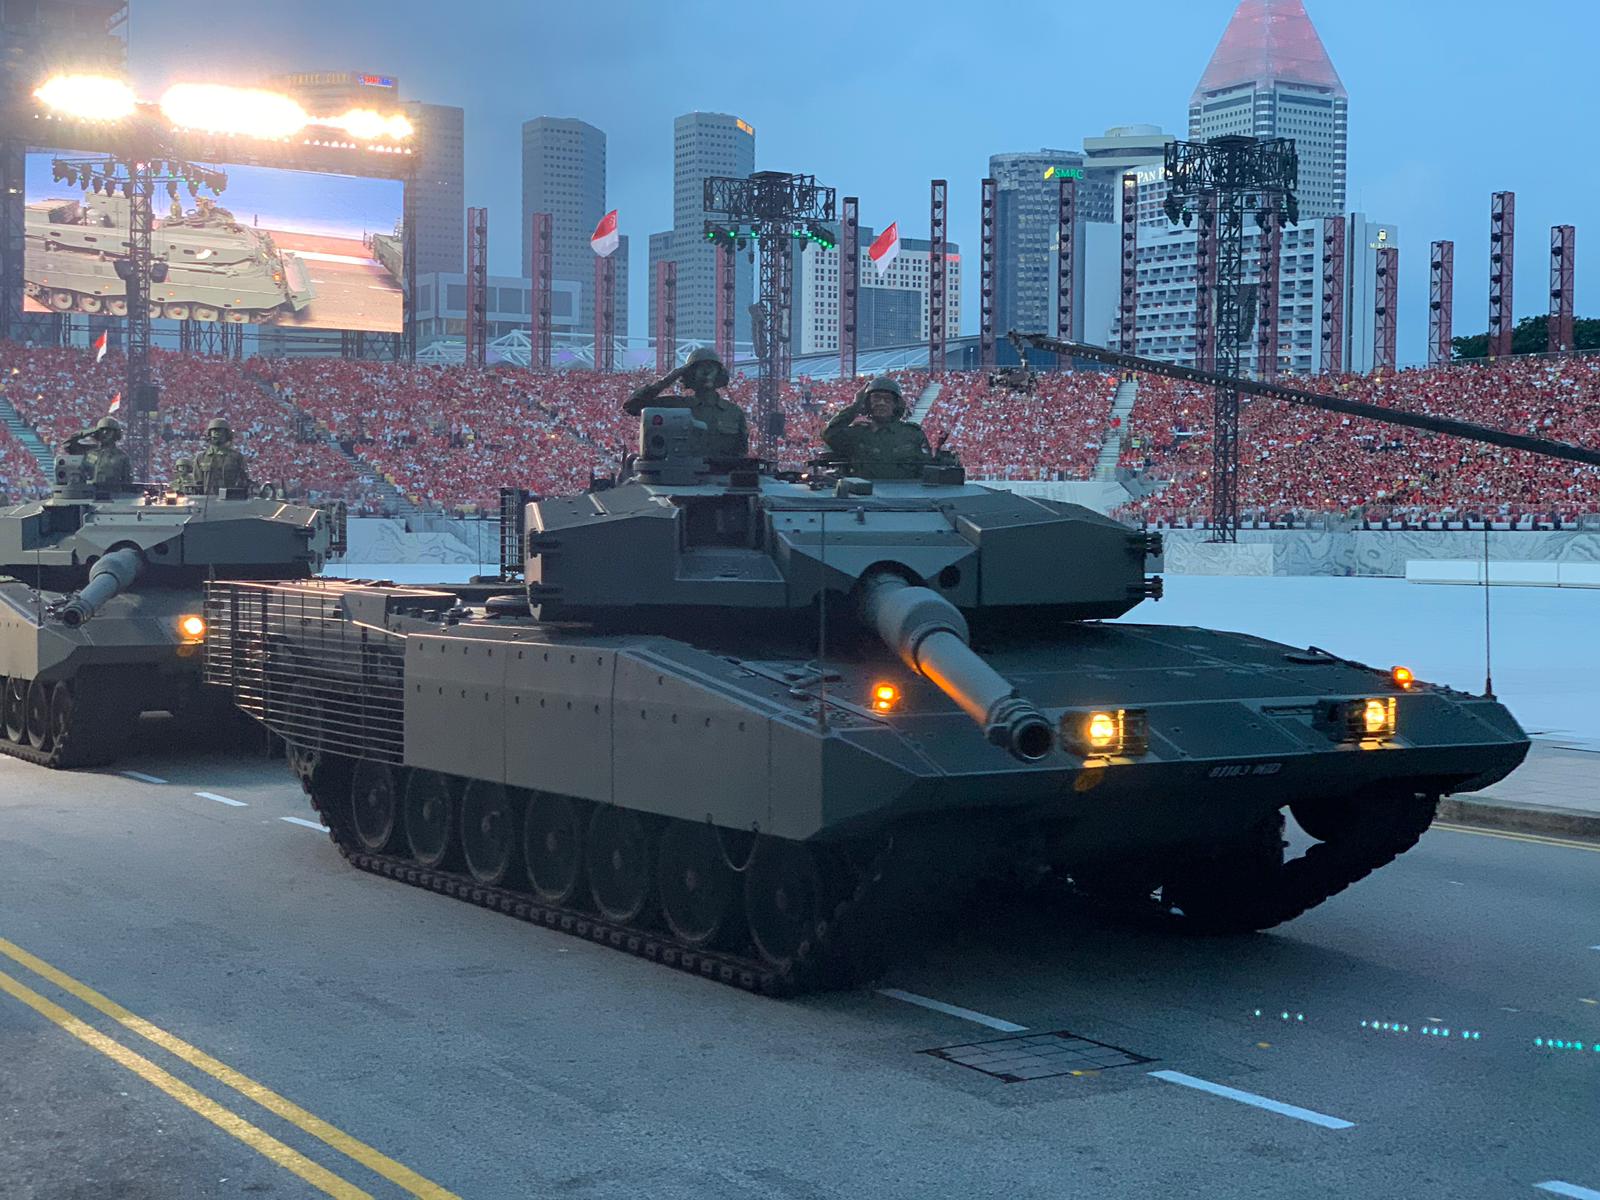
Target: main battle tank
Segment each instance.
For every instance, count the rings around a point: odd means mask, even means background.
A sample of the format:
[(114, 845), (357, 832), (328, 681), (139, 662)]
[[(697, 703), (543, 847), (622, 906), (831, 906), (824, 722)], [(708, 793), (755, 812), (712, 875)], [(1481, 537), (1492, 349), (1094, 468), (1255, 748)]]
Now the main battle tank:
[(285, 579), (314, 575), (343, 536), (341, 513), (260, 498), (184, 495), (154, 487), (120, 496), (95, 495), (83, 456), (65, 453), (56, 459), (54, 492), (49, 499), (0, 509), (0, 752), (54, 767), (102, 766), (119, 756), (141, 712), (187, 708), (199, 696), (206, 634), (202, 613), (204, 581), (215, 578)]
[[(302, 311), (315, 296), (304, 262), (291, 252), (279, 250), (268, 233), (238, 223), (227, 209), (206, 203), (191, 213), (157, 222), (151, 240), (157, 277), (150, 287), (151, 316), (179, 320), (238, 323), (268, 323), (285, 313)], [(129, 254), (129, 202), (125, 197), (95, 194), (76, 200), (46, 200), (27, 205), (24, 277), (27, 294), (54, 311), (126, 316), (126, 285), (119, 273)]]
[[(1410, 848), (1430, 824), (1440, 795), (1480, 788), (1502, 778), (1524, 758), (1529, 741), (1502, 704), (1325, 653), (1212, 630), (1112, 623), (1162, 590), (1147, 570), (1160, 542), (1084, 508), (967, 484), (959, 467), (929, 466), (920, 482), (875, 482), (826, 472), (786, 478), (695, 457), (696, 429), (685, 410), (647, 408), (636, 476), (611, 489), (531, 503), (526, 510), (526, 591), (471, 604), (467, 589), (340, 582), (211, 585), (209, 678), (291, 743), (293, 764), (340, 850), (355, 865), (752, 989), (782, 992), (859, 978), (905, 913), (957, 897), (988, 876), (1041, 880), (1155, 907), (1165, 920), (1209, 931), (1259, 930), (1292, 918)], [(1284, 862), (1285, 809), (1317, 840), (1305, 856)]]

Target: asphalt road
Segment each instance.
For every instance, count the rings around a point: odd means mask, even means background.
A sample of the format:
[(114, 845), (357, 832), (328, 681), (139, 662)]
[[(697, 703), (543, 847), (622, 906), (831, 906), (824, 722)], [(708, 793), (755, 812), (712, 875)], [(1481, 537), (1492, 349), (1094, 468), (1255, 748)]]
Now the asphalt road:
[[(125, 765), (148, 776), (54, 773), (0, 758), (0, 1194), (9, 1200), (225, 1196), (524, 1197), (1531, 1197), (1600, 1193), (1600, 846), (1435, 829), (1401, 861), (1279, 932), (1245, 939), (1188, 940), (1075, 910), (989, 907), (936, 937), (872, 988), (790, 1002), (767, 1001), (345, 867), (324, 834), (286, 819), (311, 816), (280, 763), (148, 752)], [(1149, 1060), (1009, 1084), (926, 1051), (1063, 1031)]]

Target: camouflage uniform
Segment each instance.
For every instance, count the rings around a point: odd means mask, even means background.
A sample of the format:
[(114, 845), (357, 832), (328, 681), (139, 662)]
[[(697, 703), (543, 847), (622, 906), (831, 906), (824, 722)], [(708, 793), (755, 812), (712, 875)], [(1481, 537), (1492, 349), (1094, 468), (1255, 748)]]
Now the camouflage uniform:
[(209, 423), (206, 430), (207, 446), (194, 460), (195, 489), (204, 494), (214, 494), (221, 489), (248, 489), (250, 482), (246, 463), (242, 454), (231, 446), (232, 432), (226, 421), (216, 418)]
[[(833, 453), (847, 460), (848, 473), (864, 478), (882, 480), (914, 480), (922, 478), (922, 468), (935, 462), (925, 435), (919, 426), (903, 419), (906, 409), (900, 387), (891, 377), (879, 376), (858, 394), (855, 403), (836, 415), (824, 429), (823, 440)], [(867, 412), (868, 397), (875, 392), (887, 392), (895, 398), (894, 418), (882, 423), (870, 419), (863, 425), (852, 424), (856, 417)]]
[[(624, 412), (637, 416), (647, 407), (687, 408), (694, 419), (707, 426), (706, 457), (714, 459), (739, 459), (749, 454), (749, 435), (745, 414), (740, 406), (722, 396), (717, 389), (727, 386), (731, 378), (713, 349), (702, 347), (691, 352), (684, 368), (674, 371), (662, 379), (637, 389), (624, 404)], [(687, 394), (663, 394), (666, 388), (680, 379), (685, 379), (693, 390)], [(706, 362), (716, 367), (716, 374), (709, 381), (698, 378), (702, 373), (696, 370)]]
[[(82, 452), (85, 460), (88, 480), (97, 491), (123, 491), (132, 489), (132, 473), (130, 460), (117, 444), (122, 434), (122, 425), (108, 414), (91, 429), (75, 435), (67, 444), (68, 452)], [(94, 443), (92, 448), (84, 448), (85, 442)]]

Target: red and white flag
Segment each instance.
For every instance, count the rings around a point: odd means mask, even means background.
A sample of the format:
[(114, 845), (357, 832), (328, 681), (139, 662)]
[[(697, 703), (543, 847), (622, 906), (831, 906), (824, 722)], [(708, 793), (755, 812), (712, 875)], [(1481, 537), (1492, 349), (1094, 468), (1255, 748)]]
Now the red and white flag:
[(591, 238), (591, 245), (595, 253), (601, 257), (607, 257), (616, 250), (619, 244), (618, 219), (618, 212), (614, 209), (601, 218)]
[(107, 411), (108, 416), (118, 412), (121, 406), (122, 400), (121, 393), (117, 392), (114, 396)]
[(867, 255), (881, 277), (898, 255), (900, 250), (900, 238), (897, 221), (882, 232), (871, 244)]
[(104, 331), (92, 342), (92, 348), (95, 358), (97, 364), (103, 360), (107, 352), (107, 347), (108, 331)]

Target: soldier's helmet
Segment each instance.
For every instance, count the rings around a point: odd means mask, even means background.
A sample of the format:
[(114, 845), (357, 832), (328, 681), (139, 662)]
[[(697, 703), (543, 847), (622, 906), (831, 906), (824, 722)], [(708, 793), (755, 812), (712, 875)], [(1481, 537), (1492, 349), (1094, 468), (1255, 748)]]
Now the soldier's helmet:
[(894, 417), (901, 420), (906, 415), (907, 409), (900, 384), (892, 376), (882, 375), (873, 379), (866, 388), (869, 398), (872, 393), (879, 392), (886, 392), (894, 396)]
[(695, 367), (702, 363), (712, 363), (719, 369), (712, 385), (717, 388), (727, 387), (730, 382), (730, 375), (716, 351), (709, 347), (699, 347), (689, 353), (686, 362), (686, 375), (692, 375)]
[(224, 418), (214, 418), (207, 424), (205, 432), (209, 442), (213, 433), (221, 433), (220, 442), (225, 443), (232, 441), (233, 433), (228, 423)]
[(174, 463), (174, 473), (179, 476), (190, 475), (193, 471), (193, 460), (188, 457), (178, 457)]
[(109, 439), (114, 442), (123, 435), (123, 425), (112, 416), (108, 415), (101, 418), (95, 427), (95, 431), (100, 434), (109, 435)]

